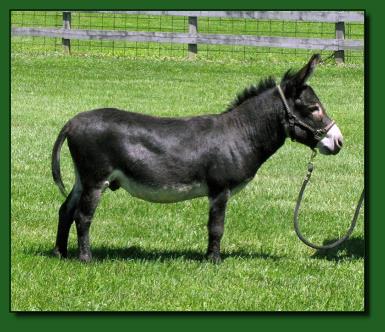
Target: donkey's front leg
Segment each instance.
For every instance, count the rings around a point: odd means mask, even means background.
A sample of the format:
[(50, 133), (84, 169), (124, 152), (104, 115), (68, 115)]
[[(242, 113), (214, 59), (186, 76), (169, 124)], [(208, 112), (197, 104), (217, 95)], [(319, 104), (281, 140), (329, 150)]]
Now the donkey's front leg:
[(214, 263), (218, 263), (221, 261), (220, 252), (220, 242), (223, 235), (224, 230), (224, 226), (225, 212), (228, 199), (230, 195), (230, 191), (228, 189), (209, 195), (210, 208), (209, 212), (208, 231), (209, 236), (208, 241), (207, 259)]

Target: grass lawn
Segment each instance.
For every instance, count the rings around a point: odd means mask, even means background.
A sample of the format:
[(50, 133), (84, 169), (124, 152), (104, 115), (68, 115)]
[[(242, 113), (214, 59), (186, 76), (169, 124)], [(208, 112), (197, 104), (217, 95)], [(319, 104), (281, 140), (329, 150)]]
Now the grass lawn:
[[(306, 171), (310, 150), (304, 146), (289, 141), (261, 168), (252, 182), (229, 202), (224, 236), (222, 243), (224, 262), (217, 266), (202, 260), (207, 244), (208, 201), (204, 198), (173, 204), (152, 204), (131, 197), (122, 190), (116, 192), (106, 191), (97, 210), (91, 230), (91, 243), (94, 259), (89, 265), (76, 260), (77, 249), (75, 229), (70, 230), (70, 259), (60, 260), (51, 256), (56, 234), (58, 208), (64, 199), (51, 179), (50, 156), (53, 143), (65, 122), (76, 113), (94, 108), (111, 106), (161, 116), (181, 116), (222, 112), (239, 90), (269, 75), (279, 78), (289, 66), (267, 61), (253, 64), (174, 60), (138, 59), (94, 56), (33, 56), (17, 54), (12, 56), (11, 135), (11, 242), (11, 310), (78, 311), (98, 310), (109, 311), (166, 310), (339, 311), (362, 311), (364, 307), (364, 230), (362, 213), (351, 239), (337, 249), (326, 252), (317, 252), (308, 248), (297, 239), (292, 226), (292, 216), (296, 197)], [(345, 136), (345, 145), (340, 154), (332, 157), (317, 156), (315, 171), (304, 200), (301, 215), (304, 233), (317, 243), (337, 238), (347, 229), (363, 184), (364, 152), (364, 70), (361, 64), (320, 66), (310, 82)], [(63, 177), (67, 187), (71, 186), (74, 177), (67, 147), (63, 149), (62, 166)]]

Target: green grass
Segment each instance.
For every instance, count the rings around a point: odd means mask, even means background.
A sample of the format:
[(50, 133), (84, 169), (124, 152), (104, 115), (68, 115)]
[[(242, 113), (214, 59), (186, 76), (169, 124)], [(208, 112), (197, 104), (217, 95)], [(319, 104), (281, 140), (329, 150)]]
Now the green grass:
[[(253, 64), (188, 61), (75, 56), (34, 56), (17, 54), (12, 56), (11, 135), (12, 164), (11, 195), (11, 273), (11, 309), (15, 311), (40, 310), (70, 311), (85, 310), (239, 310), (268, 311), (362, 311), (364, 307), (364, 238), (362, 213), (352, 238), (338, 249), (322, 253), (307, 248), (295, 236), (292, 225), (292, 215), (296, 197), (306, 171), (310, 150), (302, 145), (288, 141), (259, 171), (253, 181), (230, 201), (222, 244), (224, 261), (218, 266), (202, 260), (207, 244), (208, 203), (204, 198), (173, 204), (152, 204), (131, 197), (122, 190), (104, 193), (91, 228), (91, 243), (95, 260), (88, 265), (76, 260), (77, 247), (75, 229), (70, 234), (70, 259), (61, 261), (50, 254), (55, 242), (58, 209), (63, 200), (51, 178), (50, 155), (53, 143), (64, 122), (79, 112), (98, 107), (111, 106), (159, 116), (181, 116), (222, 112), (240, 89), (270, 74), (279, 78), (288, 66), (266, 61)], [(339, 155), (330, 157), (318, 156), (313, 177), (305, 198), (300, 215), (304, 233), (318, 243), (339, 237), (347, 228), (363, 184), (364, 127), (363, 92), (364, 77), (362, 65), (322, 65), (310, 82), (345, 136), (345, 146)], [(68, 188), (73, 183), (73, 172), (68, 150), (64, 147), (62, 165), (63, 178)]]

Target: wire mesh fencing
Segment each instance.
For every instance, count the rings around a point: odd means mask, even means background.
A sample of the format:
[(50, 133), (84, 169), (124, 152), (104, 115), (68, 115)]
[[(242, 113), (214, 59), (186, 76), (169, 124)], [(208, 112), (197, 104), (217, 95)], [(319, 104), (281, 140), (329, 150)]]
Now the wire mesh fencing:
[[(198, 29), (200, 33), (209, 34), (221, 34), (254, 36), (310, 38), (335, 39), (336, 35), (335, 23), (274, 20), (259, 20), (247, 18), (207, 17), (198, 17)], [(156, 15), (140, 15), (111, 12), (83, 12), (71, 12), (71, 29), (88, 30), (108, 30), (187, 33), (189, 32), (188, 16)], [(136, 42), (117, 40), (80, 40), (72, 39), (71, 44), (71, 54), (84, 54), (141, 57), (145, 56), (154, 57), (160, 57), (183, 58), (188, 56), (188, 45), (170, 42), (163, 43), (151, 42)], [(314, 50), (274, 47), (260, 47), (236, 45), (218, 45), (198, 44), (198, 58), (213, 60), (235, 60), (246, 61), (276, 59), (281, 60), (302, 61), (315, 51)], [(63, 12), (55, 11), (11, 11), (11, 27), (40, 27), (63, 28)], [(63, 51), (62, 38), (27, 36), (13, 36), (11, 40), (12, 53), (29, 52), (46, 53)], [(346, 22), (345, 27), (345, 38), (352, 40), (364, 40), (364, 23)], [(345, 50), (345, 61), (349, 63), (362, 63), (364, 54), (364, 50)], [(329, 55), (333, 52), (319, 50), (322, 55)]]

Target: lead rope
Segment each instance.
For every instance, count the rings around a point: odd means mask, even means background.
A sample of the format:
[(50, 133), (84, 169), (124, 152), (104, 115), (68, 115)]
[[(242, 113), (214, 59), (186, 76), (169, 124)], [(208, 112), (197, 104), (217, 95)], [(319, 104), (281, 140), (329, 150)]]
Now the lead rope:
[(298, 216), (299, 210), (303, 197), (304, 192), (308, 183), (310, 179), (314, 168), (313, 161), (317, 153), (316, 150), (313, 150), (310, 160), (308, 164), (308, 170), (299, 193), (294, 212), (294, 228), (297, 235), (300, 240), (304, 243), (310, 247), (318, 250), (329, 249), (333, 248), (339, 245), (350, 237), (356, 225), (357, 220), (364, 198), (364, 188), (362, 192), (359, 200), (352, 220), (349, 228), (345, 235), (336, 241), (332, 243), (325, 245), (317, 245), (312, 243), (303, 236), (299, 228)]

